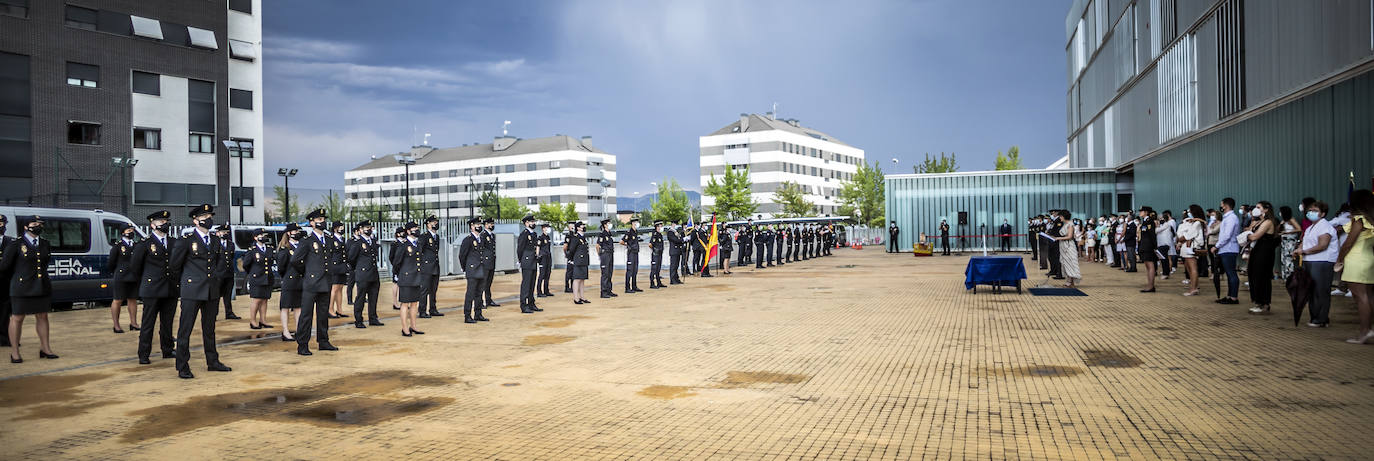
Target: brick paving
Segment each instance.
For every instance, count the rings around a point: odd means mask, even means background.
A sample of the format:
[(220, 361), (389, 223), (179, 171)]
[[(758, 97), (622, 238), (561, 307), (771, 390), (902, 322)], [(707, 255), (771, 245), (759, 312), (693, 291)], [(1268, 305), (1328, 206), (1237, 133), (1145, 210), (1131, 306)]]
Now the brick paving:
[[(963, 257), (920, 258), (846, 249), (831, 257), (759, 271), (738, 268), (731, 277), (688, 278), (686, 285), (574, 306), (566, 294), (540, 299), (544, 314), (520, 315), (512, 300), (488, 315), (488, 324), (464, 325), (459, 314), (419, 322), (424, 336), (402, 338), (397, 321), (364, 330), (342, 327), (331, 333), (342, 351), (302, 357), (273, 337), (251, 341), (245, 321), (220, 321), (221, 337), (239, 339), (219, 350), (234, 373), (203, 372), (203, 357), (192, 354), (197, 380), (177, 380), (170, 359), (139, 367), (133, 360), (136, 336), (111, 334), (105, 310), (54, 313), (54, 347), (61, 360), (39, 360), (30, 325), (25, 364), (0, 364), (0, 459), (286, 458), (563, 459), (597, 458), (834, 459), (1101, 459), (1369, 459), (1374, 451), (1374, 347), (1344, 344), (1355, 328), (1350, 300), (1336, 299), (1331, 330), (1295, 329), (1287, 313), (1253, 317), (1241, 306), (1218, 306), (1205, 297), (1184, 298), (1178, 280), (1161, 281), (1159, 294), (1138, 294), (1141, 277), (1084, 263), (1086, 297), (1041, 297), (962, 290)], [(444, 282), (440, 305), (457, 305), (463, 281)], [(519, 277), (506, 274), (493, 288), (498, 297), (514, 296)]]

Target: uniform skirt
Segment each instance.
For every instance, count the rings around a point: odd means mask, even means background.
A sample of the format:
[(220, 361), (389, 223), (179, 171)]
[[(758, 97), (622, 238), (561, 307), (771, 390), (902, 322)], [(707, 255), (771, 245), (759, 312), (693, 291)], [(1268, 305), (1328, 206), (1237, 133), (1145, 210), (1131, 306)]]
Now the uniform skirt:
[(251, 299), (271, 299), (272, 288), (270, 285), (249, 285), (249, 293)]
[(399, 302), (404, 303), (408, 303), (419, 302), (423, 296), (423, 290), (418, 286), (399, 286)]
[(114, 294), (113, 299), (118, 300), (133, 299), (138, 298), (139, 286), (138, 282), (117, 282), (113, 282), (113, 288)]
[(331, 274), (331, 280), (332, 284), (337, 285), (346, 285), (348, 282), (348, 274)]
[(51, 312), (51, 296), (22, 297), (18, 296), (11, 297), (12, 305), (12, 315), (24, 315), (48, 313)]
[(573, 265), (572, 278), (576, 280), (584, 280), (588, 279), (589, 269), (589, 265)]
[(729, 259), (732, 253), (732, 249), (721, 249), (720, 254), (721, 258), (725, 259)]
[(279, 305), (279, 309), (296, 309), (300, 308), (302, 294), (301, 290), (289, 290), (283, 289), (280, 296)]
[(1141, 245), (1138, 250), (1138, 258), (1139, 262), (1155, 262), (1159, 259), (1156, 253), (1157, 249), (1155, 248), (1147, 248)]

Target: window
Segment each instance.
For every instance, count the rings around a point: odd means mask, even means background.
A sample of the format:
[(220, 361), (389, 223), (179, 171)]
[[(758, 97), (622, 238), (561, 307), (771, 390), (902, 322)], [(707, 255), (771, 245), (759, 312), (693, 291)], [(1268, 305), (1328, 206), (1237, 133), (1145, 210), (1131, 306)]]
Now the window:
[(141, 128), (135, 127), (133, 130), (133, 147), (141, 149), (161, 150), (161, 133), (160, 129), (150, 128)]
[(810, 167), (810, 175), (813, 176), (818, 176), (818, 172), (816, 167)]
[(100, 145), (100, 125), (93, 123), (73, 121), (68, 121), (68, 143), (75, 144), (96, 145)]
[(133, 35), (162, 41), (163, 37), (161, 26), (158, 20), (130, 15)]
[(459, 189), (458, 185), (450, 185), (448, 186), (447, 187), (447, 192), (450, 193), (458, 193)]
[[(255, 158), (255, 149), (249, 149), (240, 151), (239, 155), (244, 158)], [(256, 146), (253, 139), (247, 138), (230, 138), (230, 140), (239, 143), (247, 143), (253, 146)]]
[(376, 198), (376, 191), (370, 191), (366, 192), (365, 197), (368, 199), (372, 199)]
[(532, 180), (526, 180), (526, 187), (529, 188), (533, 188), (537, 187), (537, 180), (530, 179)]
[(507, 190), (516, 188), (515, 187), (515, 182), (513, 181), (507, 181), (504, 186)]
[(254, 61), (257, 57), (256, 46), (252, 43), (239, 40), (229, 39), (230, 49), (230, 55), (232, 58), (246, 61)]
[(549, 198), (550, 203), (558, 204), (561, 201), (561, 197), (557, 195), (550, 196), (550, 200)]
[(449, 178), (453, 178), (458, 176), (458, 170), (454, 169), (452, 169), (448, 171), (448, 176)]
[(463, 171), (463, 175), (466, 176), (470, 176), (474, 173), (472, 168), (465, 168)]
[(551, 178), (549, 181), (549, 185), (552, 186), (560, 186), (561, 184), (560, 178)]
[(99, 67), (93, 65), (70, 62), (66, 62), (66, 68), (67, 82), (69, 85), (93, 88), (98, 87), (99, 75)]
[(250, 90), (230, 89), (230, 107), (233, 108), (252, 110), (253, 108), (253, 95)]
[(438, 179), (439, 177), (439, 173), (438, 171), (434, 171), (429, 173), (429, 178), (432, 179)]
[(229, 0), (229, 9), (231, 10), (240, 12), (248, 14), (252, 14), (252, 0)]
[(94, 180), (67, 179), (67, 185), (68, 191), (67, 196), (69, 201), (73, 203), (100, 203), (101, 197), (102, 181)]
[[(122, 237), (122, 232), (127, 223), (121, 221), (111, 220), (102, 220), (102, 226), (106, 241), (112, 246), (116, 244)], [(140, 239), (137, 230), (134, 234), (134, 242), (138, 242)]]
[(528, 205), (537, 205), (538, 201), (536, 197), (528, 197), (526, 201), (527, 206)]
[(526, 171), (536, 171), (537, 169), (537, 163), (533, 162), (526, 164)]
[(493, 167), (489, 166), (482, 168), (483, 173), (482, 174), (488, 175), (493, 174)]
[(254, 188), (250, 187), (238, 187), (236, 186), (231, 188), (231, 205), (236, 206), (254, 206), (254, 201), (255, 197)]
[(440, 187), (438, 186), (431, 186), (429, 189), (429, 193), (432, 194), (439, 194), (440, 192)]
[(515, 172), (515, 165), (511, 164), (509, 165), (505, 165), (504, 170), (507, 173), (511, 173)]
[(217, 50), (218, 48), (217, 40), (213, 31), (191, 27), (187, 27), (191, 46), (208, 49)]
[(136, 93), (160, 96), (160, 74), (136, 71), (132, 71), (132, 91)]
[(99, 14), (97, 10), (79, 7), (70, 5), (66, 5), (65, 18), (65, 25), (90, 30), (95, 30), (99, 21)]
[[(50, 245), (50, 250), (54, 253), (85, 253), (90, 249), (91, 239), (91, 224), (89, 219), (71, 218), (44, 218), (44, 231), (40, 237), (48, 241)], [(32, 218), (19, 218), (19, 224), (20, 228), (26, 227)]]
[(202, 133), (212, 134), (216, 132), (216, 87), (214, 82), (188, 79), (188, 112), (189, 120), (188, 131)]
[(556, 169), (561, 168), (561, 161), (554, 160), (556, 161), (550, 161), (549, 164), (549, 168), (552, 169)]
[[(381, 178), (383, 183), (387, 183), (391, 182), (391, 176), (382, 176)], [(371, 183), (371, 181), (368, 182)]]
[(217, 204), (216, 186), (212, 184), (195, 184), (144, 182), (134, 182), (134, 203), (139, 204), (166, 205), (198, 205), (204, 203)]
[(7, 15), (22, 18), (28, 18), (28, 6), (29, 0), (0, 0), (0, 15)]
[(189, 133), (189, 152), (198, 153), (215, 153), (214, 139), (214, 135), (198, 133)]

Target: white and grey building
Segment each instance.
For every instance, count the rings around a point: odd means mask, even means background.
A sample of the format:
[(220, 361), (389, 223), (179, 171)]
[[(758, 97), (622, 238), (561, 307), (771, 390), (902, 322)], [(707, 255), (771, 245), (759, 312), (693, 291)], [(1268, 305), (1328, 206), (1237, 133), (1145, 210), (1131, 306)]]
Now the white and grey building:
[[(261, 0), (229, 0), (189, 2), (182, 0), (0, 0), (0, 203), (56, 207), (119, 210), (136, 217), (157, 209), (183, 209), (203, 203), (217, 204), (222, 220), (262, 222), (263, 186)], [(230, 140), (251, 143), (255, 148), (241, 160), (223, 144)]]
[[(704, 189), (714, 175), (718, 181), (727, 169), (748, 169), (752, 186), (752, 196), (759, 205), (757, 213), (769, 218), (781, 211), (781, 207), (773, 202), (774, 194), (784, 182), (795, 182), (803, 188), (807, 200), (816, 205), (815, 214), (832, 216), (840, 206), (837, 195), (844, 181), (851, 180), (859, 163), (864, 161), (864, 151), (817, 130), (803, 126), (797, 119), (776, 119), (771, 112), (765, 115), (741, 114), (739, 119), (708, 135), (699, 137), (700, 157), (700, 185)], [(714, 204), (712, 197), (702, 195), (702, 207), (707, 208)]]
[(400, 159), (414, 159), (408, 167), (411, 204), (439, 217), (468, 217), (482, 212), (478, 201), (484, 190), (496, 190), (501, 196), (514, 198), (533, 211), (541, 204), (551, 203), (563, 206), (572, 202), (581, 219), (596, 221), (614, 216), (616, 208), (616, 156), (596, 148), (591, 137), (574, 138), (563, 134), (549, 137), (527, 139), (505, 136), (496, 137), (492, 143), (443, 148), (416, 146), (405, 152), (378, 157), (345, 173), (346, 206), (365, 207), (371, 204), (383, 205), (391, 214), (388, 219), (400, 218), (404, 211), (407, 182), (407, 167)]

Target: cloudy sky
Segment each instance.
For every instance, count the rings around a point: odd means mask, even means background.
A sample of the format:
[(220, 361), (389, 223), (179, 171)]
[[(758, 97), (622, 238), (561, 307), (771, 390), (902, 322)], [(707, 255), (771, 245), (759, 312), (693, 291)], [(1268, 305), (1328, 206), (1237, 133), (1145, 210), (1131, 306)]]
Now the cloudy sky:
[(955, 0), (895, 1), (750, 0), (577, 1), (295, 0), (265, 2), (264, 23), (267, 168), (294, 167), (301, 170), (292, 187), (341, 188), (343, 172), (367, 161), (369, 156), (396, 153), (419, 141), (412, 133), (432, 133), (430, 144), (442, 147), (490, 141), (510, 119), (512, 136), (530, 138), (561, 134), (593, 137), (598, 147), (617, 155), (621, 196), (650, 191), (648, 183), (669, 176), (696, 190), (698, 138), (731, 122), (742, 112), (765, 113), (776, 103), (779, 113), (865, 150), (869, 161), (881, 160), (885, 171), (906, 173), (926, 153), (955, 152), (962, 170), (991, 169), (996, 152), (1018, 144), (1027, 167), (1043, 167), (1064, 155), (1065, 107), (1064, 20), (1070, 1)]

